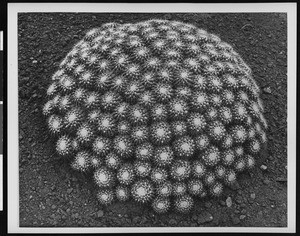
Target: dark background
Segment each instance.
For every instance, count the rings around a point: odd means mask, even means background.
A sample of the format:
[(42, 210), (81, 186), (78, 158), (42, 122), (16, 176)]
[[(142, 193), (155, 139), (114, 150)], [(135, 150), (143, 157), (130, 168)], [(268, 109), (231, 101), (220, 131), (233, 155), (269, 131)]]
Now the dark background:
[(0, 104), (0, 153), (2, 156), (3, 152), (3, 104)]
[[(205, 14), (190, 13), (142, 14), (75, 14), (25, 13), (19, 15), (18, 23), (19, 69), (19, 128), (20, 154), (19, 158), (20, 182), (20, 226), (57, 226), (86, 227), (90, 226), (105, 227), (171, 226), (188, 227), (206, 226), (271, 227), (287, 227), (287, 221), (287, 137), (287, 76), (287, 15), (283, 13), (271, 13), (227, 14), (223, 13)], [(54, 146), (54, 140), (49, 137), (45, 120), (41, 113), (41, 108), (46, 101), (45, 92), (58, 65), (75, 43), (83, 37), (87, 30), (107, 22), (130, 23), (151, 19), (160, 18), (181, 21), (195, 25), (217, 35), (224, 41), (232, 45), (254, 72), (254, 77), (262, 91), (262, 97), (266, 110), (265, 116), (269, 124), (268, 137), (268, 147), (253, 173), (240, 175), (239, 186), (226, 190), (223, 196), (218, 199), (207, 199), (196, 202), (194, 209), (189, 215), (182, 215), (172, 212), (162, 215), (155, 215), (149, 206), (141, 206), (131, 202), (114, 204), (108, 207), (101, 206), (95, 198), (96, 190), (90, 176), (83, 175), (71, 169), (68, 162), (57, 158)], [(262, 164), (266, 166), (266, 171), (259, 168)], [(229, 196), (232, 201), (230, 205)]]
[(3, 51), (0, 51), (0, 101), (3, 101)]

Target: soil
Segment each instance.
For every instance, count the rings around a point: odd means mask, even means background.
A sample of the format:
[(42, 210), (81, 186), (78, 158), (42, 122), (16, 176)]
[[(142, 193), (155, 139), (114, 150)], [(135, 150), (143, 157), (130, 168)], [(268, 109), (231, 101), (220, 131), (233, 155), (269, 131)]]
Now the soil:
[[(254, 227), (287, 227), (287, 61), (287, 23), (286, 14), (268, 13), (233, 14), (97, 14), (21, 13), (18, 20), (19, 74), (19, 155), (20, 227), (38, 226), (43, 227), (64, 226), (75, 227), (147, 227), (174, 226), (185, 227), (214, 226)], [(223, 40), (233, 46), (253, 71), (254, 77), (262, 91), (262, 97), (266, 111), (265, 116), (269, 124), (268, 137), (268, 147), (261, 156), (256, 169), (251, 173), (240, 175), (239, 184), (226, 190), (223, 197), (198, 201), (192, 211), (184, 216), (173, 212), (161, 215), (155, 215), (150, 206), (137, 204), (133, 202), (116, 203), (107, 207), (101, 206), (96, 199), (96, 189), (90, 175), (81, 174), (71, 169), (68, 161), (59, 158), (55, 152), (54, 141), (49, 135), (44, 117), (41, 112), (43, 105), (46, 101), (45, 92), (50, 82), (52, 74), (56, 71), (60, 62), (77, 41), (83, 37), (87, 30), (108, 22), (132, 23), (153, 18), (160, 18), (191, 23), (219, 36)]]

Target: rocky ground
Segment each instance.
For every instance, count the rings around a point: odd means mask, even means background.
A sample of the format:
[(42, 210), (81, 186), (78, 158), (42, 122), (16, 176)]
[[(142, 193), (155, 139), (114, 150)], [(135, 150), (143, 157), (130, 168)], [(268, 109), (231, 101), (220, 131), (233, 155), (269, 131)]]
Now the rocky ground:
[[(19, 143), (20, 152), (19, 161), (20, 185), (20, 226), (26, 227), (30, 226), (49, 227), (57, 226), (84, 227), (92, 226), (97, 227), (184, 226), (188, 227), (209, 226), (263, 227), (287, 227), (287, 67), (287, 20), (285, 14), (270, 13), (264, 14), (32, 14), (19, 14), (18, 42), (19, 50)], [(77, 41), (82, 38), (87, 30), (107, 22), (128, 23), (151, 19), (160, 18), (190, 23), (220, 36), (222, 40), (232, 45), (252, 69), (256, 80), (263, 91), (262, 97), (266, 110), (265, 116), (269, 123), (268, 138), (268, 147), (253, 173), (240, 175), (239, 185), (225, 191), (224, 195), (218, 199), (207, 199), (197, 202), (193, 211), (187, 215), (181, 215), (173, 212), (156, 216), (149, 206), (139, 205), (132, 202), (114, 204), (108, 207), (100, 206), (95, 197), (95, 186), (90, 176), (78, 173), (69, 167), (69, 163), (58, 158), (54, 150), (54, 140), (49, 137), (45, 120), (40, 110), (45, 102), (45, 91), (53, 74), (60, 62)]]

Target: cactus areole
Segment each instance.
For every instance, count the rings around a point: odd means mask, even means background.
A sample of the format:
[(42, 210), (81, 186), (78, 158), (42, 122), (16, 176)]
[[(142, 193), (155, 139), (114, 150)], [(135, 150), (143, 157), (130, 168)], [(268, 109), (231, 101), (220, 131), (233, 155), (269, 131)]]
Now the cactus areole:
[(189, 212), (197, 198), (220, 196), (226, 186), (234, 184), (238, 179), (238, 174), (254, 167), (266, 138), (267, 123), (263, 115), (264, 108), (259, 97), (260, 90), (253, 78), (251, 70), (233, 48), (218, 37), (192, 25), (180, 22), (154, 19), (134, 24), (109, 23), (89, 31), (82, 40), (78, 42), (61, 63), (53, 77), (47, 91), (48, 100), (43, 109), (51, 133), (57, 137), (56, 150), (63, 158), (71, 159), (71, 166), (79, 171), (91, 172), (99, 189), (97, 197), (101, 204), (110, 204), (116, 201), (128, 200), (151, 205), (156, 213), (164, 213), (173, 208), (180, 213)]

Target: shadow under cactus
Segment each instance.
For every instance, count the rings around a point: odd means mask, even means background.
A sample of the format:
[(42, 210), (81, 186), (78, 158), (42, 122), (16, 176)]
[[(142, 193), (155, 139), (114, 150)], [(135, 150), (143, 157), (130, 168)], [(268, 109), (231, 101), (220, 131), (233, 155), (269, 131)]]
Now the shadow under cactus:
[[(20, 14), (19, 19), (19, 85), (20, 154), (20, 226), (130, 226), (287, 226), (286, 205), (286, 168), (286, 20), (283, 15), (271, 14), (126, 14)], [(227, 189), (220, 198), (212, 199), (208, 197), (195, 201), (195, 208), (186, 215), (171, 212), (161, 215), (155, 215), (150, 205), (140, 205), (133, 202), (118, 203), (105, 207), (101, 206), (95, 198), (97, 191), (95, 183), (91, 181), (92, 173), (82, 174), (72, 170), (68, 161), (62, 160), (54, 153), (56, 140), (49, 137), (45, 120), (41, 113), (42, 108), (46, 101), (44, 95), (50, 79), (62, 59), (72, 49), (73, 45), (85, 35), (87, 29), (98, 27), (107, 22), (126, 23), (134, 23), (154, 18), (176, 20), (195, 25), (219, 36), (223, 40), (233, 46), (251, 68), (255, 79), (263, 92), (262, 98), (264, 102), (266, 111), (265, 115), (270, 127), (268, 131), (269, 147), (263, 154), (254, 172), (239, 175), (239, 184)], [(279, 104), (285, 109), (279, 114), (278, 110)], [(266, 170), (259, 169), (261, 165), (267, 166)], [(83, 26), (75, 22), (85, 22)]]

